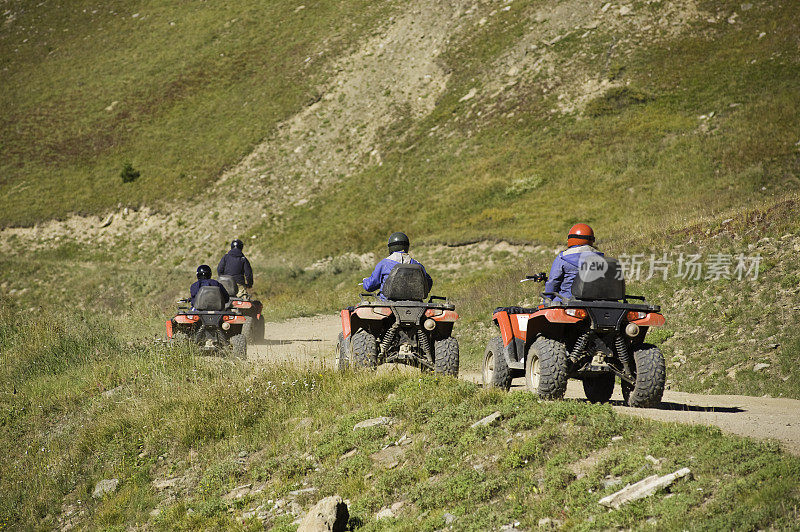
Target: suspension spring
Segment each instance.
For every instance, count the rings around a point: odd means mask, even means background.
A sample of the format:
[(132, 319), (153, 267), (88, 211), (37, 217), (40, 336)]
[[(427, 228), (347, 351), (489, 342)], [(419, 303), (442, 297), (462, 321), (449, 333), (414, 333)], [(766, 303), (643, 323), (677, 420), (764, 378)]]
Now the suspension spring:
[(429, 362), (432, 362), (433, 360), (429, 338), (427, 336), (422, 330), (417, 330), (417, 335), (420, 346), (422, 350)]
[(387, 352), (391, 346), (397, 334), (399, 327), (399, 323), (395, 322), (388, 330), (380, 344), (381, 353)]
[(592, 336), (593, 332), (591, 330), (585, 332), (577, 339), (573, 348), (569, 356), (570, 361), (574, 364), (577, 364), (583, 356), (590, 340)]
[(622, 363), (624, 372), (630, 376), (634, 375), (631, 369), (631, 359), (627, 343), (621, 334), (617, 334), (615, 338), (615, 347), (616, 353)]

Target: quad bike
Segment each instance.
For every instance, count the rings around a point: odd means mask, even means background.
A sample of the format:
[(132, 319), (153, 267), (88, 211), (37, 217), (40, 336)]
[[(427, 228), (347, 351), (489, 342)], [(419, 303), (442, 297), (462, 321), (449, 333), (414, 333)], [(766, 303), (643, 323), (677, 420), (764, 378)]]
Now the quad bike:
[[(374, 293), (361, 293), (362, 299), (358, 305), (341, 311), (342, 331), (339, 335), (337, 348), (339, 369), (356, 368), (375, 368), (382, 363), (400, 363), (447, 375), (457, 376), (459, 368), (459, 349), (457, 340), (452, 335), (452, 329), (458, 317), (453, 306), (442, 297), (432, 296), (424, 302), (428, 288), (423, 269), (418, 264), (399, 264), (393, 268), (383, 285), (383, 293), (387, 300), (368, 301), (363, 297), (374, 297)], [(437, 299), (444, 303), (434, 303)]]
[(250, 299), (249, 294), (242, 297), (238, 297), (238, 286), (234, 278), (228, 275), (220, 275), (217, 281), (224, 286), (229, 295), (232, 308), (246, 317), (243, 329), (243, 333), (247, 339), (248, 344), (253, 344), (262, 343), (264, 339), (265, 324), (264, 319), (262, 314), (263, 306), (260, 301)]
[[(190, 341), (197, 344), (204, 351), (216, 354), (230, 354), (237, 358), (246, 358), (247, 341), (244, 331), (247, 317), (232, 309), (232, 303), (223, 303), (224, 298), (218, 286), (201, 286), (195, 298), (194, 308), (187, 306), (179, 306), (177, 314), (166, 322), (167, 338), (174, 342), (183, 341)], [(180, 303), (190, 303), (185, 298)]]
[[(542, 292), (543, 302), (537, 308), (501, 307), (494, 310), (493, 319), (501, 335), (490, 340), (485, 352), (482, 375), (485, 386), (509, 389), (513, 377), (524, 374), (527, 388), (543, 399), (558, 399), (564, 396), (569, 378), (581, 379), (587, 399), (593, 402), (607, 402), (612, 396), (616, 376), (620, 379), (622, 393), (626, 404), (635, 407), (654, 407), (660, 404), (665, 384), (665, 361), (658, 347), (644, 342), (648, 327), (664, 326), (665, 320), (658, 306), (648, 304), (642, 296), (625, 295), (625, 283), (616, 259), (602, 257), (600, 271), (597, 275), (576, 276), (572, 289), (572, 297), (563, 301), (553, 301), (557, 294)], [(548, 280), (545, 272), (521, 280), (541, 282)]]

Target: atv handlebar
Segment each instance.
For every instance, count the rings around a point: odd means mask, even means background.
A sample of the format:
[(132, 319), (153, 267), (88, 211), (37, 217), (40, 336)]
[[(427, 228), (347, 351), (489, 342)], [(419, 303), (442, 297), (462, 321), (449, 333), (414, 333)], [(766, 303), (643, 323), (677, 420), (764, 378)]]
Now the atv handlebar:
[(520, 280), (521, 283), (526, 281), (541, 282), (545, 282), (549, 279), (547, 273), (543, 272), (538, 273), (533, 275), (526, 275), (525, 279)]

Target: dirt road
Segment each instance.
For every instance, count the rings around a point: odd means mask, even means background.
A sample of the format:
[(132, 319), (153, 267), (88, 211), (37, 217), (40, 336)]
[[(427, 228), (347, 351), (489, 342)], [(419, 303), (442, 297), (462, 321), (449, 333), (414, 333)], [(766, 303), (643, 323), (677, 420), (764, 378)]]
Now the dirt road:
[[(760, 439), (776, 439), (789, 452), (800, 456), (800, 401), (791, 399), (726, 395), (703, 395), (666, 390), (661, 407), (656, 409), (639, 409), (622, 406), (622, 398), (618, 386), (612, 399), (613, 408), (618, 412), (668, 422), (714, 425), (729, 433)], [(286, 321), (266, 324), (264, 344), (248, 348), (248, 359), (258, 363), (292, 362), (317, 367), (335, 367), (336, 359), (334, 352), (338, 333), (341, 329), (338, 314), (311, 317), (295, 318)], [(570, 381), (567, 392), (567, 398), (584, 399), (581, 383), (577, 381)], [(459, 378), (480, 384), (480, 374), (476, 372), (462, 372)], [(524, 379), (515, 379), (511, 389), (524, 390)]]

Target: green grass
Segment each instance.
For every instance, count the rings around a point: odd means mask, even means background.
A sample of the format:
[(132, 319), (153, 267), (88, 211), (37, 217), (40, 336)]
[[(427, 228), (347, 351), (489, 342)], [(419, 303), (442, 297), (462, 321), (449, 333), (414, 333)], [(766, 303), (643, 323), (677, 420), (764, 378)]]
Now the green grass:
[[(800, 87), (800, 65), (791, 55), (791, 37), (797, 31), (798, 7), (786, 5), (773, 11), (752, 11), (736, 29), (703, 23), (692, 34), (634, 49), (622, 61), (627, 87), (614, 89), (590, 103), (584, 118), (548, 112), (555, 104), (541, 89), (544, 78), (513, 87), (501, 102), (480, 103), (481, 117), (459, 99), (485, 75), (486, 63), (500, 56), (513, 42), (514, 29), (468, 33), (444, 57), (455, 73), (433, 112), (409, 130), (383, 157), (383, 166), (370, 168), (315, 201), (287, 213), (287, 222), (281, 230), (264, 223), (253, 233), (277, 233), (269, 239), (267, 251), (305, 258), (346, 251), (370, 249), (398, 226), (427, 241), (454, 242), (496, 238), (552, 244), (561, 241), (564, 229), (579, 220), (602, 226), (605, 234), (620, 237), (632, 228), (653, 233), (664, 227), (678, 227), (701, 215), (731, 209), (799, 188), (796, 144), (800, 131), (794, 118), (800, 111), (796, 95)], [(596, 57), (574, 58), (565, 51), (562, 60), (573, 59), (568, 71), (596, 72)], [(577, 49), (588, 51), (619, 36), (601, 33)], [(513, 188), (513, 184), (536, 178), (537, 187)], [(771, 37), (757, 38), (760, 28), (772, 27)], [(371, 213), (354, 223), (353, 213)]]
[[(467, 383), (429, 377), (350, 375), (234, 365), (153, 343), (174, 301), (194, 279), (181, 265), (190, 259), (162, 244), (159, 257), (147, 257), (125, 236), (108, 245), (51, 244), (34, 251), (12, 240), (0, 260), (0, 453), (0, 528), (55, 528), (71, 511), (80, 527), (119, 529), (146, 523), (154, 529), (262, 528), (262, 522), (242, 514), (263, 505), (268, 527), (291, 530), (294, 516), (273, 506), (297, 488), (314, 486), (318, 492), (293, 498), (304, 510), (317, 498), (334, 492), (350, 498), (354, 529), (434, 530), (444, 527), (444, 511), (456, 515), (455, 528), (483, 530), (516, 521), (530, 529), (547, 516), (570, 528), (745, 529), (797, 528), (800, 465), (774, 445), (725, 436), (715, 429), (658, 424), (617, 416), (607, 407), (574, 402), (538, 403), (530, 395), (487, 392)], [(420, 120), (402, 119), (381, 132), (383, 166), (369, 168), (281, 217), (281, 226), (255, 224), (246, 234), (260, 234), (251, 247), (270, 260), (255, 264), (258, 290), (269, 319), (336, 311), (356, 299), (355, 283), (368, 273), (342, 253), (371, 251), (382, 257), (386, 235), (400, 228), (410, 233), (421, 260), (475, 264), (476, 259), (434, 250), (434, 245), (488, 239), (558, 246), (571, 223), (586, 220), (599, 232), (601, 248), (610, 253), (759, 252), (764, 258), (758, 283), (663, 281), (632, 282), (628, 289), (662, 305), (668, 321), (654, 336), (666, 354), (670, 387), (687, 391), (799, 397), (796, 249), (800, 68), (796, 56), (798, 4), (756, 5), (732, 25), (724, 20), (741, 2), (702, 2), (700, 8), (722, 17), (715, 25), (700, 18), (689, 35), (618, 47), (627, 35), (602, 26), (582, 39), (575, 33), (547, 48), (563, 76), (604, 76), (624, 84), (589, 101), (586, 113), (561, 115), (547, 70), (486, 100), (492, 64), (529, 31), (527, 15), (547, 6), (540, 0), (517, 0), (510, 11), (489, 15), (487, 24), (453, 34), (440, 60), (451, 77), (433, 112)], [(124, 205), (185, 205), (274, 131), (275, 125), (318, 98), (330, 66), (399, 8), (391, 3), (321, 1), (296, 12), (299, 2), (241, 3), (212, 2), (178, 7), (159, 2), (52, 5), (19, 0), (6, 3), (0, 38), (0, 160), (0, 226), (34, 223), (75, 213), (98, 213)], [(432, 268), (436, 293), (450, 296), (457, 305), (463, 370), (477, 369), (486, 341), (495, 333), (488, 316), (496, 305), (535, 303), (537, 288), (516, 283), (523, 275), (548, 268), (550, 254), (497, 255), (493, 267), (466, 267), (447, 275)], [(607, 475), (626, 482), (689, 465), (694, 475), (660, 494), (615, 512), (597, 506)], [(382, 470), (369, 456), (405, 435), (411, 438), (396, 467)], [(91, 500), (94, 483), (109, 476), (121, 479), (120, 491), (101, 501)], [(396, 425), (353, 433), (353, 423), (378, 414), (394, 416)], [(395, 521), (375, 523), (375, 512), (397, 501), (405, 502)], [(233, 487), (250, 483), (263, 489), (236, 502), (222, 499)], [(474, 420), (499, 409), (503, 422), (487, 429), (468, 429)], [(153, 486), (153, 481), (180, 478), (175, 500)], [(336, 257), (330, 266), (314, 272), (304, 268), (324, 256)], [(124, 163), (142, 174), (123, 184)], [(479, 95), (471, 102), (458, 102), (473, 87)], [(661, 459), (658, 469), (643, 457), (649, 454)], [(657, 12), (664, 6), (635, 6)]]
[[(72, 213), (98, 213), (122, 203), (126, 205), (155, 204), (194, 197), (271, 133), (275, 125), (318, 98), (317, 86), (325, 81), (323, 66), (372, 28), (378, 17), (391, 12), (392, 6), (361, 1), (342, 2), (322, 1), (296, 12), (297, 2), (210, 2), (183, 7), (157, 0), (97, 4), (80, 0), (57, 8), (24, 0), (15, 0), (4, 7), (13, 19), (0, 31), (0, 64), (5, 82), (0, 99), (0, 169), (3, 197), (0, 201), (0, 225), (27, 224)], [(123, 183), (120, 174), (126, 161), (142, 173), (135, 182)]]
[[(530, 529), (546, 516), (578, 529), (655, 526), (660, 529), (792, 528), (796, 526), (800, 461), (781, 452), (777, 445), (722, 435), (717, 429), (648, 422), (615, 414), (611, 408), (574, 401), (539, 403), (531, 394), (484, 391), (471, 384), (447, 378), (303, 371), (285, 367), (255, 368), (199, 356), (193, 352), (146, 342), (126, 342), (123, 338), (130, 323), (97, 319), (91, 315), (47, 316), (48, 320), (32, 324), (5, 309), (0, 317), (2, 450), (0, 518), (7, 528), (54, 527), (72, 510), (76, 525), (115, 529), (145, 524), (157, 530), (261, 527), (259, 519), (242, 520), (243, 513), (262, 507), (266, 526), (292, 530), (289, 508), (307, 509), (317, 498), (336, 493), (350, 500), (351, 525), (358, 530), (433, 530), (443, 527), (445, 511), (455, 516), (458, 529), (483, 530), (516, 521)], [(607, 477), (630, 483), (655, 473), (664, 474), (685, 466), (692, 468), (692, 476), (673, 485), (670, 490), (612, 512), (596, 504), (615, 489), (601, 485)], [(105, 478), (119, 478), (120, 490), (98, 501), (90, 497), (96, 481)], [(398, 446), (395, 467), (380, 466), (375, 454), (405, 436), (410, 442)], [(356, 422), (380, 415), (393, 417), (393, 425), (353, 431)], [(394, 521), (375, 523), (375, 512), (396, 502), (404, 502)], [(494, 426), (471, 429), (470, 424), (493, 411), (500, 411), (503, 419)], [(247, 484), (259, 489), (236, 501), (223, 497), (235, 487)], [(173, 479), (174, 488), (157, 489), (156, 482)], [(317, 491), (292, 495), (289, 491), (310, 487)], [(656, 466), (644, 458), (649, 454), (660, 460)]]

